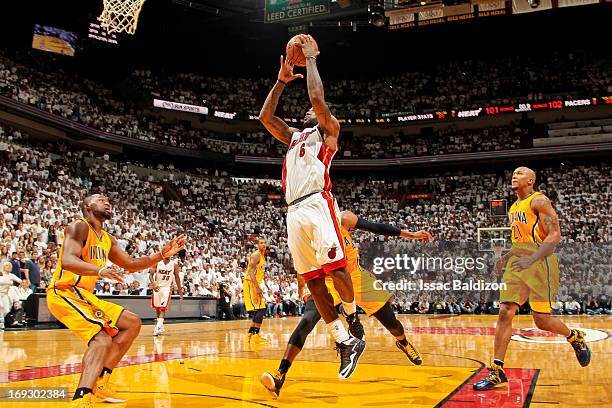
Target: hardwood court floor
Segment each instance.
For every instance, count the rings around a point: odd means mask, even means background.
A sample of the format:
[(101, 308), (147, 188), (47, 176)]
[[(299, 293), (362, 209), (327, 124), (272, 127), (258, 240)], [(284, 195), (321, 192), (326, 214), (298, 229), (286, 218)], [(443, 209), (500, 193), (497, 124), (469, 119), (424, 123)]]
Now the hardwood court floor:
[[(611, 340), (606, 338), (612, 331), (612, 317), (562, 317), (569, 326), (591, 329), (589, 336), (601, 339), (589, 343), (593, 353), (591, 365), (585, 369), (579, 366), (571, 348), (564, 339), (528, 329), (535, 327), (529, 315), (516, 318), (514, 325), (517, 340), (511, 342), (506, 361), (510, 378), (509, 386), (490, 392), (474, 393), (470, 385), (487, 374), (486, 366), (492, 352), (496, 316), (400, 316), (410, 338), (423, 354), (424, 366), (414, 367), (394, 345), (394, 340), (379, 323), (363, 316), (367, 339), (367, 348), (353, 377), (342, 381), (337, 378), (338, 359), (321, 322), (308, 339), (304, 350), (292, 367), (279, 399), (271, 399), (257, 380), (263, 371), (277, 368), (288, 339), (298, 320), (294, 318), (264, 320), (263, 333), (272, 339), (268, 346), (252, 347), (243, 342), (248, 321), (166, 324), (166, 336), (153, 338), (151, 325), (143, 326), (141, 334), (114, 373), (111, 382), (129, 401), (116, 407), (227, 407), (231, 406), (306, 407), (322, 406), (363, 407), (401, 406), (422, 407), (551, 407), (612, 406), (612, 383)], [(73, 393), (77, 382), (84, 345), (65, 329), (0, 333), (0, 387), (66, 387)], [(67, 403), (17, 403), (1, 401), (1, 407), (61, 407)]]

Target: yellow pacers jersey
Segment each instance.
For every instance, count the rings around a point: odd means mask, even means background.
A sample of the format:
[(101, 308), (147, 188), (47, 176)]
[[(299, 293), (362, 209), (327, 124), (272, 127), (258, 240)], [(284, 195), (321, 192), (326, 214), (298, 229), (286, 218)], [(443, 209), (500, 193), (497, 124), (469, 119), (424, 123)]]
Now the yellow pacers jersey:
[(346, 228), (341, 225), (340, 228), (341, 233), (344, 244), (345, 255), (347, 259), (347, 265), (350, 270), (359, 268), (359, 252), (357, 248), (354, 244), (350, 232)]
[(538, 222), (538, 215), (532, 210), (531, 205), (532, 200), (537, 196), (541, 194), (540, 192), (535, 192), (523, 200), (517, 200), (511, 207), (508, 214), (510, 224), (512, 231), (512, 243), (541, 243), (545, 237), (542, 229)]
[[(259, 260), (255, 267), (255, 273), (257, 284), (261, 284), (262, 280), (263, 282), (264, 274), (265, 258), (258, 250), (258, 252), (260, 256)], [(245, 278), (246, 281), (251, 281), (250, 275), (248, 272), (251, 266), (251, 261), (249, 257), (247, 272)]]
[[(84, 218), (83, 221), (87, 223), (89, 227), (88, 235), (85, 244), (81, 253), (81, 259), (100, 268), (105, 267), (112, 244), (110, 236), (103, 229), (99, 236)], [(62, 289), (74, 286), (93, 292), (98, 276), (82, 276), (63, 269), (61, 261), (63, 250), (62, 246), (59, 257), (56, 269), (51, 282), (48, 288), (54, 288)]]

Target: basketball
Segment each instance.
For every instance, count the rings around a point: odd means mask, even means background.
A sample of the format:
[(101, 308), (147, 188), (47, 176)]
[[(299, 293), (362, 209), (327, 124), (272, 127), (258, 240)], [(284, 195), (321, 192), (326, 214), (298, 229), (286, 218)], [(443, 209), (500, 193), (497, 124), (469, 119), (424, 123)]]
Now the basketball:
[[(293, 63), (296, 66), (300, 66), (302, 67), (306, 66), (306, 59), (304, 55), (301, 47), (299, 44), (299, 35), (295, 35), (297, 36), (292, 37), (287, 44), (286, 49), (286, 61)], [(315, 40), (315, 44), (318, 50), (318, 46)]]

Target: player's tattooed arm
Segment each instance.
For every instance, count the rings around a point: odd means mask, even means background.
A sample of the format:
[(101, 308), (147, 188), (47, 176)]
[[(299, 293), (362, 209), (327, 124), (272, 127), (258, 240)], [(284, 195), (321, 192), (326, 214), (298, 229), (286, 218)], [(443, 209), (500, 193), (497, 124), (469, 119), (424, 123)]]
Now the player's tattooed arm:
[(310, 101), (315, 112), (319, 123), (319, 127), (323, 130), (326, 145), (334, 150), (338, 150), (338, 141), (340, 126), (338, 121), (332, 114), (325, 101), (323, 84), (316, 64), (316, 57), (319, 53), (311, 36), (303, 35), (300, 44), (306, 57), (307, 79), (307, 87)]
[(546, 237), (535, 253), (531, 257), (534, 263), (535, 262), (542, 259), (554, 253), (556, 246), (559, 244), (561, 237), (560, 225), (558, 216), (549, 199), (545, 196), (541, 194), (532, 200), (531, 207), (538, 216), (544, 233)]
[(290, 127), (280, 118), (274, 115), (281, 95), (287, 82), (299, 77), (304, 77), (300, 74), (294, 75), (292, 70), (293, 66), (283, 60), (281, 55), (281, 67), (279, 73), (279, 81), (277, 81), (268, 95), (260, 112), (258, 119), (274, 137), (282, 143), (288, 145), (294, 132), (298, 131), (298, 129)]

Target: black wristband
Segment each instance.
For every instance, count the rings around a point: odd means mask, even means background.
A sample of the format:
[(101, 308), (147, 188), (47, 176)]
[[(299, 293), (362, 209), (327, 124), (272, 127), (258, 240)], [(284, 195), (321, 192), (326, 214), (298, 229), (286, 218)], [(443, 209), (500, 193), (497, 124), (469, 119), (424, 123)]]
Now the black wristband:
[(401, 232), (400, 228), (388, 224), (371, 222), (360, 217), (359, 216), (355, 229), (365, 230), (373, 233), (388, 236), (400, 236)]
[(283, 81), (279, 79), (277, 79), (277, 81), (285, 85), (287, 85), (287, 82)]

